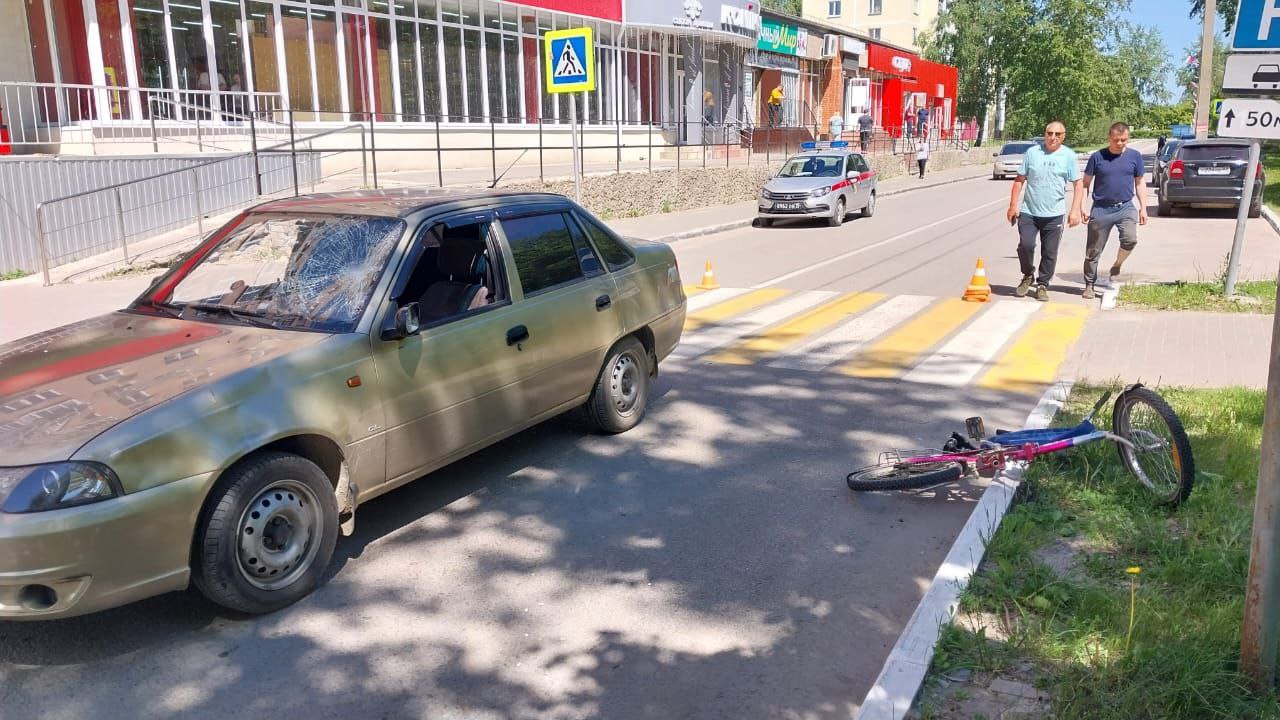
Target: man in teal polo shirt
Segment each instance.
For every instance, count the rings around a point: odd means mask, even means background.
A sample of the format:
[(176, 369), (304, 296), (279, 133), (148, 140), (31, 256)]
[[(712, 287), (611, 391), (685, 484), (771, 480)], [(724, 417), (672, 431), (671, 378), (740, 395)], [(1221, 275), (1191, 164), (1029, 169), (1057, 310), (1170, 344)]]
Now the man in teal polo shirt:
[[(1076, 153), (1064, 144), (1066, 132), (1063, 122), (1053, 121), (1046, 126), (1043, 148), (1034, 144), (1027, 152), (1013, 184), (1006, 219), (1012, 224), (1016, 222), (1019, 234), (1018, 254), (1023, 277), (1015, 292), (1018, 297), (1025, 297), (1034, 285), (1036, 300), (1048, 301), (1048, 284), (1053, 279), (1064, 220), (1072, 229), (1081, 223), (1083, 194), (1082, 176), (1078, 166)], [(1073, 186), (1071, 209), (1067, 212), (1065, 198), (1067, 182)], [(1037, 274), (1034, 259), (1037, 235), (1040, 241), (1041, 257)]]

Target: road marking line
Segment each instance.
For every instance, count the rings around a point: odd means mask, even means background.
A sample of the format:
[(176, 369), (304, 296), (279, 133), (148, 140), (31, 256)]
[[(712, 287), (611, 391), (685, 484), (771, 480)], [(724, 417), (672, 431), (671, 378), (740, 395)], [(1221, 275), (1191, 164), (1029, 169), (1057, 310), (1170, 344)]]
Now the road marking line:
[(1042, 307), (1041, 303), (1005, 300), (992, 303), (987, 310), (957, 334), (941, 348), (926, 358), (902, 378), (907, 381), (954, 387), (967, 386), (983, 369), (987, 368), (1000, 349), (1025, 325), (1028, 319)]
[(1091, 308), (1061, 304), (1050, 304), (1029, 325), (1009, 349), (979, 381), (978, 385), (984, 388), (1022, 392), (1032, 391), (1055, 380), (1057, 371), (1066, 358), (1068, 350), (1080, 335)]
[(912, 365), (926, 351), (967, 321), (983, 307), (980, 303), (966, 302), (957, 298), (951, 298), (942, 301), (874, 344), (849, 363), (840, 368), (840, 372), (850, 376), (868, 378), (893, 378)]
[[(838, 293), (830, 291), (804, 291), (765, 306), (759, 310), (724, 321), (714, 326), (688, 336), (688, 340), (681, 343), (673, 354), (687, 359), (723, 348), (750, 334), (754, 333), (827, 301)], [(785, 291), (758, 291), (777, 295)]]
[(687, 300), (686, 310), (687, 316), (692, 316), (712, 306), (749, 293), (750, 289), (740, 288), (719, 288)]
[(949, 224), (962, 217), (1007, 202), (1002, 199), (983, 204), (946, 218), (913, 229), (872, 244), (861, 247), (795, 271), (781, 275), (753, 286), (755, 288), (763, 288), (776, 285), (790, 279), (845, 260), (849, 258), (935, 227), (945, 224)]
[(937, 298), (922, 296), (904, 295), (890, 298), (880, 305), (860, 315), (845, 321), (829, 332), (793, 347), (768, 364), (768, 366), (795, 370), (820, 371), (852, 355), (869, 342), (929, 306)]
[(886, 295), (879, 293), (849, 293), (777, 327), (753, 336), (711, 358), (711, 362), (745, 365), (753, 364), (765, 357), (775, 355), (813, 335), (822, 332), (884, 299)]
[(690, 298), (706, 292), (706, 290), (695, 285), (683, 285), (683, 290), (687, 298)]

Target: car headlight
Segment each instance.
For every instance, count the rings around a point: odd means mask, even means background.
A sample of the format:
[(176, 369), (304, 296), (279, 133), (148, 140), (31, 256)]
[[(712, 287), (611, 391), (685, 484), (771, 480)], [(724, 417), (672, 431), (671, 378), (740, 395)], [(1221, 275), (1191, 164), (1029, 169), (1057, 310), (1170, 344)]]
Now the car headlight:
[(831, 190), (831, 186), (826, 186), (818, 188), (811, 191), (810, 194), (811, 197), (818, 198), (822, 197), (828, 194)]
[(66, 508), (87, 504), (116, 497), (122, 494), (119, 481), (114, 472), (104, 465), (96, 463), (70, 461), (33, 466), (0, 468), (0, 502), (4, 513), (27, 513)]
[(770, 200), (775, 199), (773, 193), (767, 190), (762, 190), (761, 196), (764, 199)]

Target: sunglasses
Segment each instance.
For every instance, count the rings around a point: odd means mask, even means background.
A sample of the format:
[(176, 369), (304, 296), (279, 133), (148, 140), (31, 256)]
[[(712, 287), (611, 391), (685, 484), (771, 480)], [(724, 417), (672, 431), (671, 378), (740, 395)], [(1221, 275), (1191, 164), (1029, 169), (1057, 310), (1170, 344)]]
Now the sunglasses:
[(1047, 136), (1053, 136), (1058, 137), (1065, 136), (1065, 131), (1046, 131), (1045, 134)]

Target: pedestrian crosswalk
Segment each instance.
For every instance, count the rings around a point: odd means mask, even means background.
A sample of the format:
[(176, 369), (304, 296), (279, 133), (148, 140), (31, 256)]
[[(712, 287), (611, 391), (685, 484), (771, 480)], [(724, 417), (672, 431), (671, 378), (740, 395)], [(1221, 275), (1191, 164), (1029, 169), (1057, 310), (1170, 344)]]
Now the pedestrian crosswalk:
[(1027, 392), (1056, 380), (1056, 372), (1083, 329), (1089, 307), (1003, 298), (985, 304), (925, 296), (819, 291), (793, 291), (775, 287), (759, 289), (725, 288), (703, 291), (690, 287), (685, 332), (673, 358), (729, 365), (748, 365), (813, 372), (831, 372), (853, 377), (889, 379), (954, 387), (970, 386)]

